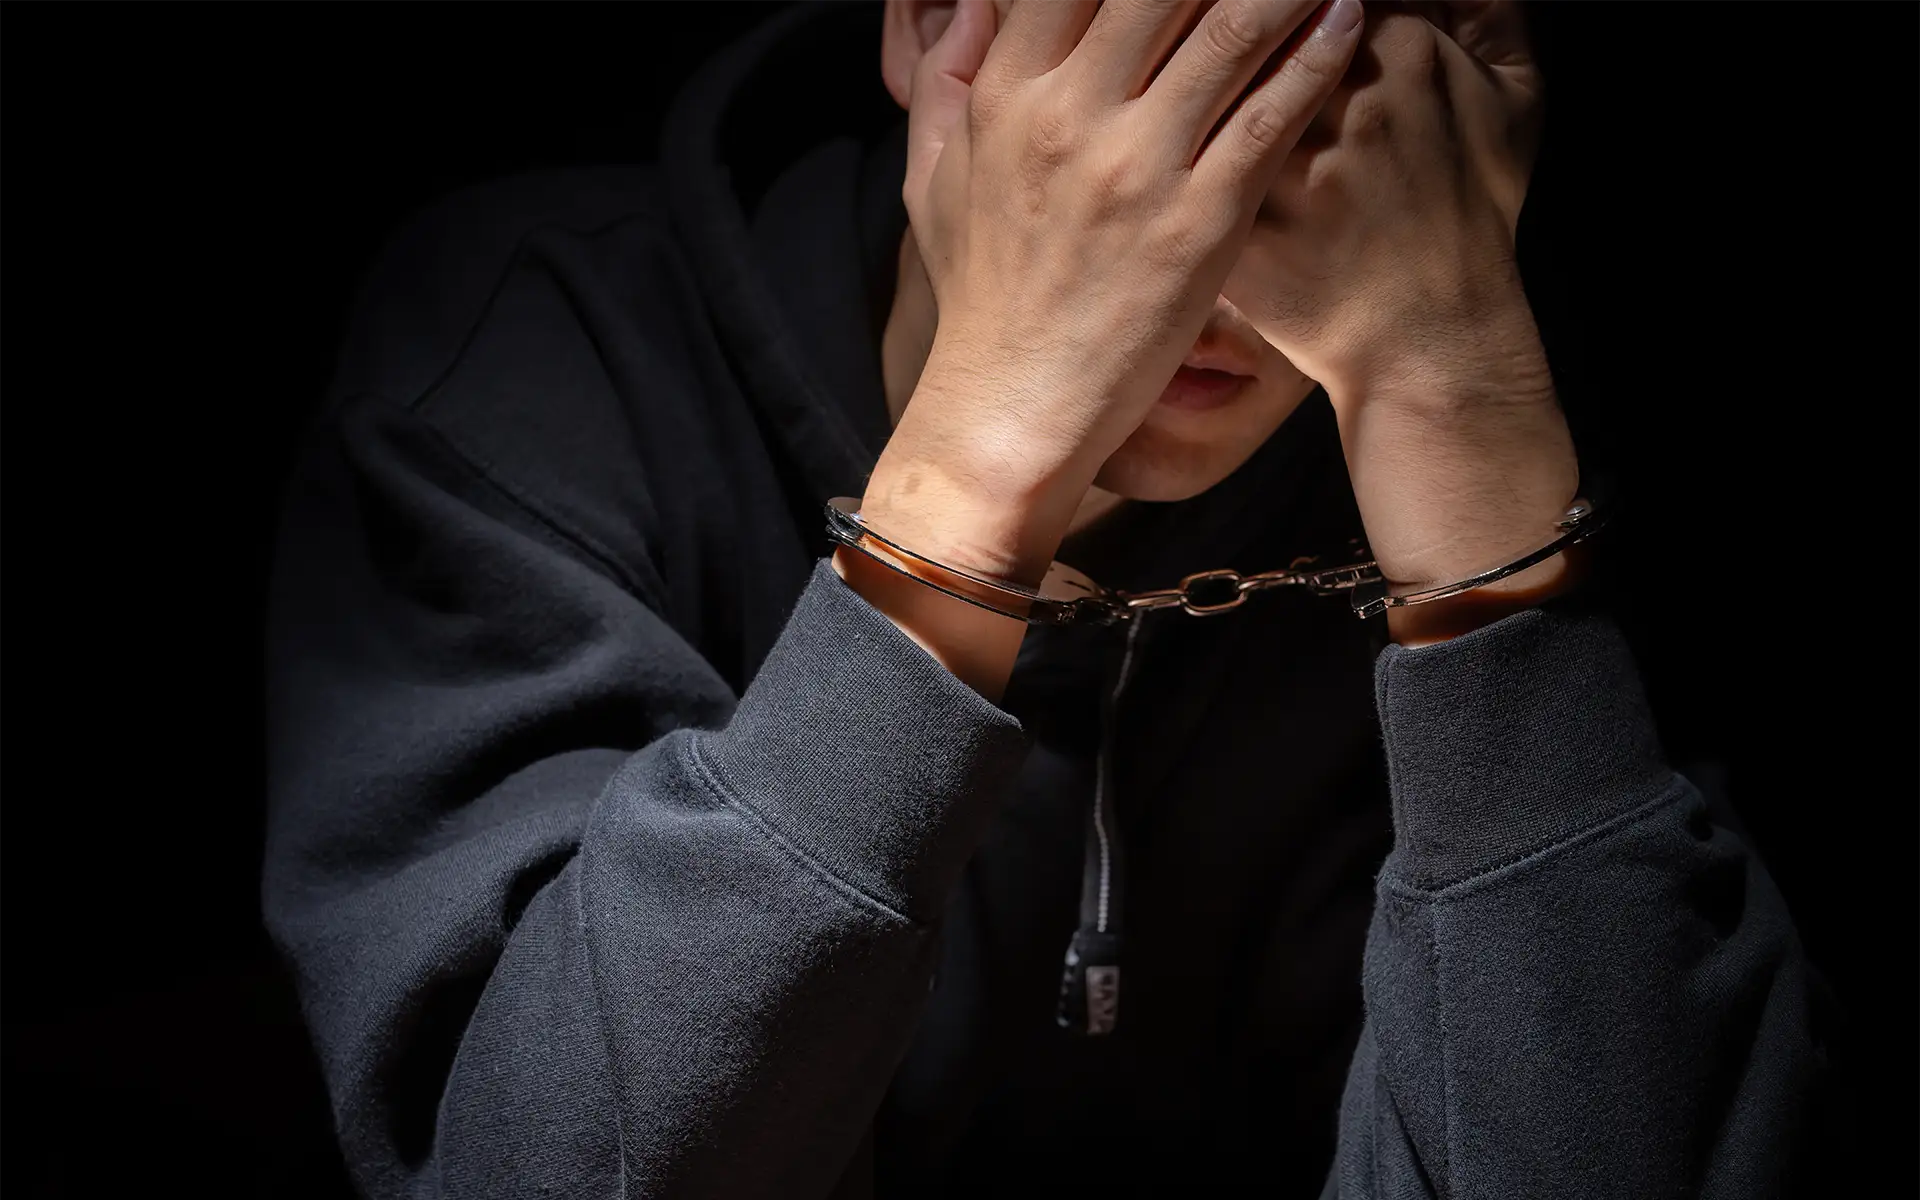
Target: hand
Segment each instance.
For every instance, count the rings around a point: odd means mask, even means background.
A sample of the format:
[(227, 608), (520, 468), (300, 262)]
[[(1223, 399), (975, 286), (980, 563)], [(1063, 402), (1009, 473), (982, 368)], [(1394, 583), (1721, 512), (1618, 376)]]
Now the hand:
[(913, 82), (905, 201), (939, 309), (938, 328), (926, 369), (867, 487), (863, 508), (878, 529), (962, 567), (1031, 583), (1038, 581), (1100, 466), (1139, 425), (1197, 336), (1281, 163), (1343, 73), (1357, 41), (1358, 5), (1351, 0), (1331, 11), (1270, 75), (1260, 70), (1315, 11), (1315, 0), (1223, 0), (1209, 8), (1144, 0), (1017, 0), (997, 37), (989, 4), (963, 0), (946, 34), (924, 59)]
[(1407, 5), (1374, 4), (1360, 50), (1347, 75), (1284, 164), (1268, 194), (1227, 295), (1307, 375), (1338, 393), (1412, 355), (1443, 356), (1490, 308), (1508, 302), (1515, 287), (1514, 234), (1535, 155), (1541, 88), (1510, 2), (1491, 3), (1424, 6), (1451, 14), (1476, 39), (1469, 49)]
[[(1514, 235), (1536, 148), (1542, 86), (1510, 0), (1475, 3), (1375, 6), (1353, 66), (1275, 180), (1226, 294), (1271, 342), (1330, 393), (1371, 548), (1388, 579), (1443, 583), (1496, 565), (1545, 541), (1578, 486), (1578, 465), (1515, 265)], [(1501, 588), (1517, 595), (1563, 565), (1552, 559)]]

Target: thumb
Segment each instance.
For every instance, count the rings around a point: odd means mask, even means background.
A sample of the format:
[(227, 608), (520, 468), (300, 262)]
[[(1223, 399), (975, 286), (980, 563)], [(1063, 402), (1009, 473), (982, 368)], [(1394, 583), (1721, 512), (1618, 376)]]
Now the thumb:
[(957, 0), (955, 13), (938, 40), (925, 52), (913, 75), (909, 111), (906, 179), (910, 193), (922, 193), (946, 143), (965, 116), (973, 82), (996, 33), (997, 19), (991, 0)]

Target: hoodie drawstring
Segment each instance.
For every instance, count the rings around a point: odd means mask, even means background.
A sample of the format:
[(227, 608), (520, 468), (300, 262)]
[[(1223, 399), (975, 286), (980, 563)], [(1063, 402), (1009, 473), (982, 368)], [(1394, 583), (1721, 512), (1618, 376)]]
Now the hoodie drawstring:
[(1117, 1025), (1122, 942), (1121, 931), (1124, 861), (1112, 794), (1111, 775), (1117, 708), (1132, 670), (1137, 640), (1147, 615), (1143, 610), (1129, 620), (1124, 652), (1114, 686), (1104, 700), (1099, 746), (1095, 766), (1095, 786), (1087, 826), (1080, 923), (1066, 951), (1056, 1020), (1060, 1026), (1091, 1036), (1111, 1034)]

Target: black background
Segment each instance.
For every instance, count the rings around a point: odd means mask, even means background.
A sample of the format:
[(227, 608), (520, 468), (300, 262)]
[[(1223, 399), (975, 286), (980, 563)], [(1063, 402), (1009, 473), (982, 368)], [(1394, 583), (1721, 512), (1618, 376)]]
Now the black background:
[[(89, 1195), (178, 1180), (202, 1194), (332, 1195), (344, 1186), (297, 1014), (257, 922), (261, 771), (257, 630), (276, 491), (299, 425), (324, 385), (350, 292), (380, 238), (408, 211), (465, 182), (544, 165), (649, 158), (663, 104), (704, 53), (778, 6), (705, 3), (582, 6), (8, 7), (5, 14), (4, 385), (7, 442), (4, 1185), (16, 1196)], [(1523, 267), (1585, 457), (1614, 469), (1634, 502), (1611, 551), (1614, 583), (1674, 758), (1718, 758), (1807, 939), (1848, 1005), (1864, 1135), (1909, 1148), (1915, 1123), (1915, 586), (1916, 5), (1551, 5), (1533, 11), (1550, 90), (1549, 131), (1523, 227)], [(824, 70), (878, 72), (877, 40)]]

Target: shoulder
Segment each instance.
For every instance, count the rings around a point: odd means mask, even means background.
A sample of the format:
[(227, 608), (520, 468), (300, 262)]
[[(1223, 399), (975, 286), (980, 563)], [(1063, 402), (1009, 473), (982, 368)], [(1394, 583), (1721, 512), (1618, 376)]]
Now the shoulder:
[[(660, 523), (653, 492), (692, 452), (678, 432), (707, 411), (711, 382), (696, 367), (701, 305), (695, 274), (674, 235), (657, 169), (609, 168), (559, 171), (509, 178), (450, 194), (406, 221), (387, 242), (363, 282), (343, 341), (324, 421), (344, 422), (360, 408), (393, 415), (513, 506), (629, 577), (645, 576)], [(351, 443), (378, 436), (386, 425), (343, 424), (340, 433)]]
[(407, 217), (378, 248), (354, 298), (335, 366), (332, 394), (337, 397), (372, 394), (403, 405), (417, 405), (458, 366), (517, 283), (524, 288), (529, 266), (537, 276), (559, 247), (579, 247), (578, 268), (599, 273), (623, 273), (626, 259), (660, 253), (672, 236), (656, 167), (630, 166), (550, 170), (503, 178), (453, 191)]

